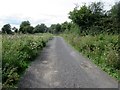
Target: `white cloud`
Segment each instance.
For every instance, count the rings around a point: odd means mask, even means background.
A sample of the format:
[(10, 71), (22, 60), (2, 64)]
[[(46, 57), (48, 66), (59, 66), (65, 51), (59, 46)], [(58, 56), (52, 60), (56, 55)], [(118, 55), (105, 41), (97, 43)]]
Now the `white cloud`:
[[(75, 4), (81, 5), (81, 4), (85, 3), (89, 4), (88, 3), (96, 1), (100, 1), (102, 0), (82, 0), (84, 1), (80, 0), (1, 0), (0, 3), (0, 26), (1, 28), (4, 24), (9, 23), (15, 26), (19, 26), (17, 25), (21, 23), (21, 21), (25, 20), (29, 20), (31, 23), (31, 24), (35, 26), (36, 25), (40, 23), (44, 23), (49, 26), (51, 25), (49, 24), (56, 23), (61, 23), (67, 20), (68, 22), (68, 15), (69, 11), (73, 10), (73, 9), (75, 6)], [(105, 1), (107, 6), (108, 4), (107, 9), (110, 3), (112, 5), (113, 5), (115, 1), (116, 0), (103, 0), (104, 3)]]

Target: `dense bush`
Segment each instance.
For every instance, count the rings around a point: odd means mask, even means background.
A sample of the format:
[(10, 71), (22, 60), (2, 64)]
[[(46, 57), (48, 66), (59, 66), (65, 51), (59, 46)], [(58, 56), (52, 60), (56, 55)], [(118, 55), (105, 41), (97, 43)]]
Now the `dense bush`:
[(2, 38), (2, 77), (3, 87), (14, 87), (17, 83), (20, 77), (20, 76), (28, 66), (30, 62), (30, 61), (34, 60), (35, 56), (37, 55), (39, 50), (41, 50), (46, 44), (46, 42), (53, 36), (50, 34), (37, 34), (35, 35), (3, 35)]
[(102, 34), (94, 36), (86, 35), (88, 36), (79, 36), (79, 35), (77, 36), (73, 34), (65, 34), (63, 35), (66, 40), (80, 52), (92, 60), (93, 60), (94, 63), (101, 67), (104, 71), (108, 72), (111, 76), (115, 77), (120, 80), (120, 77), (118, 77), (118, 72), (120, 69), (120, 62), (118, 54), (119, 47), (118, 44), (118, 35), (106, 35)]

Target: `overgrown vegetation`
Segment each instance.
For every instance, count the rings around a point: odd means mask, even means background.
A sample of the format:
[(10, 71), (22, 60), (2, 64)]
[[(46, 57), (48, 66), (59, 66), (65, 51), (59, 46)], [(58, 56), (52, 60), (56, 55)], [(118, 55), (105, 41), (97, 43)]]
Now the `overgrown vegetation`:
[(109, 11), (105, 11), (103, 8), (103, 6), (104, 6), (102, 2), (94, 2), (89, 5), (88, 6), (84, 5), (80, 7), (79, 6), (75, 7), (73, 11), (70, 11), (69, 16), (69, 18), (73, 21), (71, 22), (63, 22), (65, 23), (61, 24), (61, 27), (64, 27), (63, 30), (64, 33), (63, 36), (66, 40), (80, 52), (89, 58), (96, 64), (99, 66), (110, 75), (120, 80), (120, 61), (119, 56), (120, 50), (119, 52), (120, 46), (119, 42), (120, 24), (120, 2), (116, 2), (114, 6), (113, 5)]
[[(105, 71), (112, 76), (120, 80), (119, 74), (120, 70), (120, 62), (119, 55), (120, 49), (119, 45), (120, 45), (119, 41), (120, 25), (120, 1), (116, 2), (114, 6), (113, 5), (109, 11), (104, 10), (104, 4), (101, 2), (94, 2), (87, 6), (86, 4), (85, 4), (81, 6), (76, 6), (73, 11), (69, 11), (69, 19), (71, 19), (71, 22), (67, 22), (67, 21), (61, 24), (53, 24), (49, 27), (48, 27), (44, 24), (39, 24), (35, 27), (31, 26), (30, 22), (28, 21), (23, 21), (20, 25), (20, 30), (15, 27), (11, 28), (10, 24), (3, 25), (2, 32), (0, 32), (0, 33), (11, 34), (16, 34), (14, 35), (3, 35), (2, 42), (2, 48), (3, 46), (2, 55), (3, 55), (2, 60), (2, 73), (3, 77), (2, 78), (4, 87), (13, 87), (17, 82), (18, 81), (21, 74), (27, 68), (30, 61), (32, 61), (37, 54), (38, 50), (42, 49), (47, 41), (51, 36), (50, 34), (43, 34), (33, 35), (31, 34), (40, 33), (44, 33), (48, 32), (54, 34), (62, 34), (63, 37), (73, 46), (80, 52), (81, 52), (86, 56), (92, 60), (93, 62), (99, 66)], [(20, 34), (22, 33), (23, 35)]]
[(51, 38), (52, 38), (52, 35), (50, 34), (41, 34), (29, 35), (29, 34), (24, 35), (20, 35), (16, 34), (18, 35), (3, 35), (2, 38), (2, 78), (3, 88), (6, 87), (15, 87), (15, 86), (19, 80), (20, 76), (25, 70), (28, 66), (31, 61), (35, 59), (35, 58), (38, 53), (38, 51), (42, 50), (42, 49), (46, 44), (47, 41)]
[(118, 35), (106, 35), (102, 34), (94, 36), (89, 35), (85, 36), (81, 36), (81, 37), (77, 35), (78, 36), (71, 34), (62, 34), (65, 39), (80, 52), (84, 55), (90, 59), (96, 64), (101, 67), (104, 71), (108, 72), (108, 74), (118, 79), (119, 81), (120, 79), (118, 71), (120, 70), (120, 62), (118, 52), (119, 48), (118, 43)]

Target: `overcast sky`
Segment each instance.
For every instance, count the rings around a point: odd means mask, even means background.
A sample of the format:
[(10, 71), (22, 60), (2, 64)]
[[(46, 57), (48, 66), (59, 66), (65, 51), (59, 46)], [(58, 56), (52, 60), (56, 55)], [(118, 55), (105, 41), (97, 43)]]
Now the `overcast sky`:
[(12, 27), (14, 26), (19, 27), (19, 26), (21, 22), (26, 20), (30, 21), (31, 25), (36, 26), (38, 24), (44, 23), (48, 26), (52, 25), (50, 24), (63, 23), (65, 21), (71, 21), (68, 19), (68, 15), (69, 11), (73, 10), (75, 6), (75, 4), (82, 5), (84, 3), (88, 4), (95, 1), (103, 1), (106, 9), (110, 9), (110, 6), (114, 5), (115, 2), (119, 0), (0, 0), (0, 28), (5, 24), (9, 23), (10, 25), (11, 23)]

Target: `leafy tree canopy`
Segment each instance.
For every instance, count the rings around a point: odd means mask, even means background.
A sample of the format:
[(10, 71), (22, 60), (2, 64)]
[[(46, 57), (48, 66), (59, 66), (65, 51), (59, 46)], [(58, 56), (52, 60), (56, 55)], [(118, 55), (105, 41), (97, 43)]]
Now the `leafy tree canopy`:
[(33, 29), (34, 29), (31, 25), (30, 27), (30, 22), (28, 21), (23, 21), (20, 25), (19, 33), (20, 32), (21, 32), (25, 34), (26, 33), (33, 33)]
[(43, 33), (47, 32), (48, 29), (46, 25), (44, 24), (39, 25), (39, 23), (34, 29), (34, 33)]
[(11, 25), (9, 24), (5, 24), (2, 28), (2, 33), (11, 34), (12, 33), (11, 29)]

